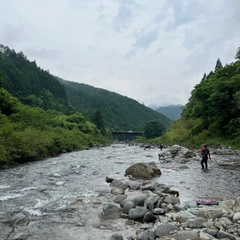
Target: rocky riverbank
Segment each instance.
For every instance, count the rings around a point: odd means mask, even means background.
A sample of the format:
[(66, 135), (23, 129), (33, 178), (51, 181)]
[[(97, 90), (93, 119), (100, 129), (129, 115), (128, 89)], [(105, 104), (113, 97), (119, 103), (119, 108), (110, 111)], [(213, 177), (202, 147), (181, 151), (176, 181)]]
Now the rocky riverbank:
[[(103, 209), (101, 215), (101, 220), (125, 219), (126, 228), (130, 225), (134, 231), (128, 235), (117, 232), (111, 236), (111, 240), (121, 240), (125, 239), (132, 240), (159, 240), (163, 239), (168, 240), (208, 240), (221, 239), (240, 240), (240, 197), (235, 199), (223, 200), (217, 197), (209, 202), (202, 202), (198, 205), (196, 201), (192, 201), (181, 203), (178, 190), (173, 189), (169, 186), (155, 182), (154, 179), (156, 171), (160, 176), (162, 171), (155, 166), (154, 163), (138, 163), (125, 170), (125, 176), (121, 175), (110, 175), (106, 177), (106, 181), (110, 183), (113, 202), (108, 202), (103, 205)], [(176, 145), (170, 148), (162, 154), (159, 155), (159, 161), (166, 161), (175, 158), (179, 161), (186, 161), (186, 159), (198, 157), (193, 151)], [(146, 178), (153, 178), (147, 181)], [(218, 151), (224, 151), (222, 148)], [(143, 168), (145, 173), (142, 174)]]

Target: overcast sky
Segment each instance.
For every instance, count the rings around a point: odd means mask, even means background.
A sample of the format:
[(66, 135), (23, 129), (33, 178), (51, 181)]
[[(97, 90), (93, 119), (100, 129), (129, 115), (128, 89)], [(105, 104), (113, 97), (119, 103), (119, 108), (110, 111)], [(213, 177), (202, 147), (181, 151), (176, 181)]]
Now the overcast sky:
[(63, 79), (86, 84), (112, 91), (136, 100), (146, 105), (153, 104), (159, 106), (171, 104), (186, 104), (195, 85), (199, 83), (204, 73), (208, 73), (215, 68), (218, 57), (223, 65), (234, 62), (237, 49), (240, 45), (240, 0), (0, 0), (1, 11), (0, 18), (0, 43), (18, 52), (22, 52), (31, 61), (35, 60), (38, 66)]

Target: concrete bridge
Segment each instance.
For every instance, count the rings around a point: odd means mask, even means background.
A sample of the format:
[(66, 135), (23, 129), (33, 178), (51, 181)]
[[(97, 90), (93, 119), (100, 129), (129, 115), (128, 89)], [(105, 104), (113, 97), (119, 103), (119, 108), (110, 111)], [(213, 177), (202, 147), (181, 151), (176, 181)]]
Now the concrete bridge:
[(122, 140), (129, 141), (127, 140), (132, 140), (138, 136), (142, 136), (143, 134), (143, 132), (137, 131), (139, 132), (129, 131), (113, 131), (111, 132), (114, 139), (117, 139), (115, 138)]

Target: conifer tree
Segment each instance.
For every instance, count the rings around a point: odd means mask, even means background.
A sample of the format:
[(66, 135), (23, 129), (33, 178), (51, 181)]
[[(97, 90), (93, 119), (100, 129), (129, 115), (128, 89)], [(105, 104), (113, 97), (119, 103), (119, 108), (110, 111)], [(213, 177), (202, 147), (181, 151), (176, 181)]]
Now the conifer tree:
[(236, 60), (240, 61), (240, 47), (239, 47), (236, 54), (235, 59), (238, 59)]
[(215, 73), (218, 69), (223, 68), (223, 66), (219, 58), (218, 57), (215, 68)]

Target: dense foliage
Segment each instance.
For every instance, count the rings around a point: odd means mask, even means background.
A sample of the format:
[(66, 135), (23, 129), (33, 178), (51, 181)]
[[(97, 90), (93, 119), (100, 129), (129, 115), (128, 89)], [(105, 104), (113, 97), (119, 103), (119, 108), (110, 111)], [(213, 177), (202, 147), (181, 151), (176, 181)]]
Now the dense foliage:
[[(50, 156), (54, 156), (66, 151), (80, 150), (89, 147), (105, 143), (109, 143), (109, 138), (103, 137), (100, 132), (94, 124), (86, 120), (82, 114), (77, 112), (74, 114), (67, 116), (52, 110), (44, 111), (43, 109), (24, 105), (19, 102), (17, 98), (11, 96), (5, 89), (1, 88), (0, 91), (0, 168), (7, 167), (19, 163), (42, 159)], [(2, 80), (0, 76), (0, 82)]]
[(147, 122), (144, 127), (144, 134), (143, 134), (145, 138), (149, 139), (158, 137), (162, 135), (163, 135), (163, 134), (166, 130), (166, 128), (161, 121), (153, 120), (148, 122)]
[(68, 99), (71, 104), (77, 109), (85, 114), (90, 116), (98, 110), (100, 110), (103, 116), (106, 125), (111, 129), (116, 131), (121, 130), (143, 131), (143, 128), (146, 122), (153, 120), (161, 120), (165, 127), (169, 127), (171, 120), (164, 115), (145, 106), (134, 100), (116, 93), (112, 92), (102, 89), (93, 87), (85, 84), (81, 84), (74, 82), (67, 81), (57, 78), (61, 83), (65, 85)]

